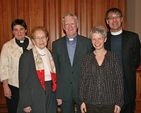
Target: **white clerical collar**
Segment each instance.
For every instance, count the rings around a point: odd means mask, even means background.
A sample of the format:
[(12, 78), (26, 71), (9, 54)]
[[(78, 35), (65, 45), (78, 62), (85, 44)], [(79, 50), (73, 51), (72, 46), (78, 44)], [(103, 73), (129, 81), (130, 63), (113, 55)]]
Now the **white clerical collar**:
[(20, 43), (24, 43), (24, 40), (20, 40)]
[(120, 31), (116, 32), (111, 32), (112, 35), (118, 35), (122, 33), (123, 32), (122, 28)]
[(69, 41), (73, 41), (75, 39), (73, 38), (69, 38)]
[(70, 37), (72, 38), (66, 36), (68, 41), (72, 41), (76, 40), (77, 36), (77, 33), (74, 37)]

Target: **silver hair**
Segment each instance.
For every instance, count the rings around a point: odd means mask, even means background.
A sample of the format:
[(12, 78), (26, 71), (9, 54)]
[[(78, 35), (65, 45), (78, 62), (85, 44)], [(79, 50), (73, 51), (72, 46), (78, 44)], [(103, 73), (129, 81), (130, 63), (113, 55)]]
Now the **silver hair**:
[(93, 28), (90, 33), (89, 38), (91, 39), (92, 38), (92, 34), (95, 33), (101, 34), (104, 38), (107, 38), (107, 34), (106, 29), (102, 26), (97, 26)]
[(65, 19), (68, 17), (73, 17), (75, 19), (76, 23), (78, 23), (78, 19), (76, 15), (72, 14), (68, 13), (70, 14), (65, 15), (62, 20), (62, 24), (64, 24)]

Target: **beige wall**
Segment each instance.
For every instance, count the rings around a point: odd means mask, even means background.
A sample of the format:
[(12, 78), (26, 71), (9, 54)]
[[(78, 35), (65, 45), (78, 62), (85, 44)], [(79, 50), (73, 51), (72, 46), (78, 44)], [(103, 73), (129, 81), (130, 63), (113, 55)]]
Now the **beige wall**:
[(140, 42), (141, 40), (141, 11), (140, 13), (141, 9), (141, 0), (127, 0), (127, 30), (129, 30), (135, 32), (139, 34)]

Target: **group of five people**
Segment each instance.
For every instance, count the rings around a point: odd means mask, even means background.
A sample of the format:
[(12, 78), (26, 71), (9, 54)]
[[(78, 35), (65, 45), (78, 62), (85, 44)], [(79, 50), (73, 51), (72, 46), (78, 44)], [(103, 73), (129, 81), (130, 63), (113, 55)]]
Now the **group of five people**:
[(49, 38), (48, 31), (43, 27), (39, 26), (32, 29), (30, 38), (26, 36), (27, 28), (25, 21), (21, 19), (17, 19), (12, 22), (11, 26), (14, 38), (3, 45), (0, 58), (0, 69), (1, 73), (0, 78), (3, 84), (4, 94), (7, 103), (8, 113), (56, 113), (59, 105), (61, 109), (61, 113), (75, 113), (75, 107), (78, 113), (134, 113), (134, 108), (136, 93), (136, 85), (135, 72), (140, 63), (140, 43), (138, 35), (135, 33), (128, 31), (122, 29), (123, 16), (121, 10), (117, 8), (111, 8), (106, 12), (105, 19), (111, 30), (107, 33), (105, 28), (102, 26), (97, 26), (92, 29), (90, 33), (90, 38), (87, 38), (78, 34), (78, 20), (76, 16), (72, 14), (67, 14), (62, 20), (62, 27), (65, 32), (65, 36), (57, 40), (52, 43), (52, 51), (47, 50), (47, 45)]

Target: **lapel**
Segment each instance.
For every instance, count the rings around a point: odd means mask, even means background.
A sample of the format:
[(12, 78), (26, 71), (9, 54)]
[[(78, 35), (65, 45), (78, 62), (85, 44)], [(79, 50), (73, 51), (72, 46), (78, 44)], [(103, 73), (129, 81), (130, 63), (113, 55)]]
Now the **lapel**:
[(25, 36), (25, 37), (29, 39), (29, 43), (27, 49), (30, 50), (33, 46), (31, 39), (29, 37)]
[(124, 54), (125, 47), (127, 46), (128, 38), (128, 37), (123, 29), (122, 38), (122, 54)]
[(14, 37), (10, 42), (10, 46), (9, 44), (11, 52), (15, 57), (20, 58), (20, 57), (23, 52), (23, 51), (22, 47), (20, 47), (16, 44), (15, 39)]
[(81, 53), (83, 47), (83, 43), (82, 43), (80, 35), (77, 35), (77, 42), (74, 56), (73, 65), (74, 65), (79, 56), (80, 54), (81, 56), (80, 52)]
[(66, 41), (66, 36), (64, 36), (62, 42), (64, 43), (61, 44), (62, 48), (61, 51), (63, 52), (64, 60), (64, 61), (70, 65), (71, 67), (71, 65), (68, 53)]

